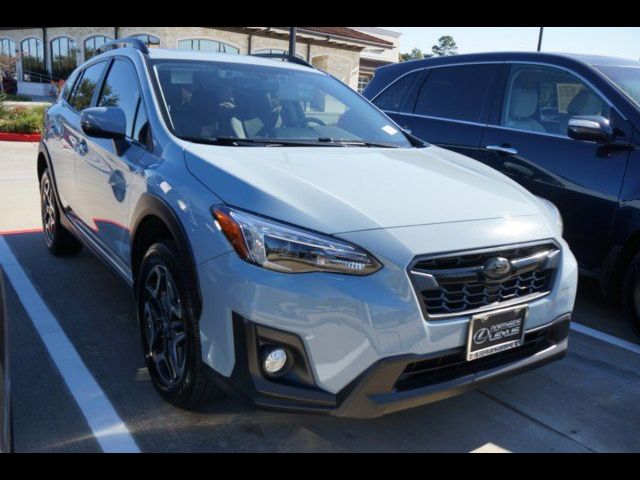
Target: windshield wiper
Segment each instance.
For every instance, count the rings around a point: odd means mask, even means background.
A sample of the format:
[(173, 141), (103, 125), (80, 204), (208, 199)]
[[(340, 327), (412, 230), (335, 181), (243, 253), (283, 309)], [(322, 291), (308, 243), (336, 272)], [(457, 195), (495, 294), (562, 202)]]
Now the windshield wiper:
[(248, 138), (226, 137), (207, 138), (195, 137), (180, 137), (184, 140), (192, 142), (212, 145), (235, 146), (244, 146), (248, 145), (255, 146), (336, 146), (336, 145), (324, 143), (317, 140), (291, 139), (266, 139)]
[(318, 138), (318, 142), (329, 144), (339, 145), (344, 146), (356, 146), (369, 147), (392, 148), (399, 148), (399, 146), (393, 144), (372, 142), (367, 141), (355, 140), (343, 140), (335, 139), (328, 137), (322, 137)]

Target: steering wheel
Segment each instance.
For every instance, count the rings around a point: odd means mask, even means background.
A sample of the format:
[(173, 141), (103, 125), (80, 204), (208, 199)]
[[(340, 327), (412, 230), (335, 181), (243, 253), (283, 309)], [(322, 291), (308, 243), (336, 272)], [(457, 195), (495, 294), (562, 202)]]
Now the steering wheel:
[(320, 126), (326, 126), (326, 123), (320, 119), (319, 119), (315, 117), (307, 117), (306, 120), (308, 126), (310, 123), (314, 123)]

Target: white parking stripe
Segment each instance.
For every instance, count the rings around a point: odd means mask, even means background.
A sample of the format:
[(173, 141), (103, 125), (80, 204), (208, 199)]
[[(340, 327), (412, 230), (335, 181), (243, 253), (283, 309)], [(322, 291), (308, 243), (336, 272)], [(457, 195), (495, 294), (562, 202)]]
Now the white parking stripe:
[(5, 240), (0, 235), (0, 263), (41, 338), (50, 355), (87, 421), (103, 451), (107, 452), (140, 453), (139, 449), (125, 424), (120, 418), (100, 387), (83, 362), (81, 358), (53, 315), (50, 311), (21, 267)]
[(578, 332), (592, 337), (635, 353), (640, 354), (640, 345), (619, 338), (585, 326), (571, 321), (570, 328)]

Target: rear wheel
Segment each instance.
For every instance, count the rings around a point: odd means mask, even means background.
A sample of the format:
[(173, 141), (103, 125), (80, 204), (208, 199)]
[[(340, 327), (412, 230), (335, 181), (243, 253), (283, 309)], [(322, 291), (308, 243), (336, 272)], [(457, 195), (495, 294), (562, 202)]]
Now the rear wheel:
[(194, 409), (220, 394), (206, 371), (201, 355), (199, 328), (193, 312), (194, 299), (191, 289), (187, 288), (187, 276), (179, 259), (179, 254), (173, 242), (164, 240), (154, 244), (149, 248), (143, 259), (138, 278), (137, 299), (138, 313), (144, 356), (153, 384), (163, 397), (171, 403), (182, 408)]
[(623, 300), (625, 313), (626, 313), (633, 323), (637, 331), (640, 332), (640, 252), (634, 256), (629, 265), (625, 274), (623, 285)]
[(48, 169), (45, 169), (40, 182), (41, 208), (41, 214), (45, 241), (48, 248), (54, 255), (62, 255), (75, 254), (81, 250), (82, 244), (66, 229), (62, 225), (60, 221), (60, 214), (53, 189), (53, 183)]

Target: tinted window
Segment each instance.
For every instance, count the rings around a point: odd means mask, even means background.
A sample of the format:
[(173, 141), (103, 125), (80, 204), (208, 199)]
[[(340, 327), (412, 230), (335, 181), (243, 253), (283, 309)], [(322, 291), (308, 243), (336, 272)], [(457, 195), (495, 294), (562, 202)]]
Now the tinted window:
[(419, 93), (415, 109), (416, 113), (429, 116), (476, 122), (480, 121), (489, 86), (495, 71), (495, 65), (475, 65), (434, 68), (429, 74)]
[(132, 138), (145, 145), (147, 144), (147, 138), (149, 127), (148, 116), (144, 104), (141, 99), (138, 109), (134, 126)]
[(70, 102), (73, 107), (77, 110), (80, 111), (90, 106), (95, 91), (101, 78), (105, 66), (105, 62), (100, 62), (85, 69), (72, 94), (73, 98)]
[(578, 78), (562, 70), (548, 67), (529, 65), (513, 65), (510, 70), (507, 82), (501, 117), (501, 124), (506, 127), (535, 132), (566, 135), (569, 117), (576, 115), (601, 115), (608, 118), (610, 109), (602, 99)]
[(72, 90), (74, 83), (78, 76), (78, 71), (76, 71), (68, 78), (64, 85), (64, 87), (60, 95), (60, 98), (62, 98), (68, 101), (70, 100), (70, 94)]
[(421, 75), (422, 72), (413, 72), (399, 79), (380, 94), (373, 102), (379, 109), (390, 111), (400, 111), (407, 96), (410, 92), (414, 84)]
[(119, 107), (124, 111), (127, 123), (126, 131), (128, 136), (132, 137), (132, 130), (137, 107), (140, 96), (136, 72), (133, 66), (130, 62), (123, 60), (116, 60), (113, 64), (108, 73), (98, 103), (99, 106), (112, 107)]

